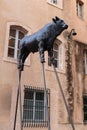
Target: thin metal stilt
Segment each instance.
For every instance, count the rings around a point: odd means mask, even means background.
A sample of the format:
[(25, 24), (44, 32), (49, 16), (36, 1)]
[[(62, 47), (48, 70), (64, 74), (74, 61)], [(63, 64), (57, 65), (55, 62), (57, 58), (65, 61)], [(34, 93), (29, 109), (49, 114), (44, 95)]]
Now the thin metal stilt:
[(45, 76), (44, 67), (44, 63), (42, 63), (42, 74), (44, 86), (44, 92), (45, 102), (45, 106), (48, 119), (48, 130), (51, 130), (50, 125), (50, 117), (48, 109), (47, 98), (46, 83)]
[(22, 117), (22, 106), (21, 93), (21, 83), (20, 85), (21, 77), (21, 71), (19, 69), (19, 101), (20, 105), (19, 103), (20, 111), (20, 126), (21, 130), (23, 130)]
[(63, 98), (66, 109), (68, 114), (69, 120), (70, 123), (73, 130), (75, 130), (75, 128), (73, 122), (73, 121), (70, 115), (70, 111), (67, 104), (63, 91), (61, 83), (58, 75), (56, 69), (54, 65), (53, 66), (54, 70), (58, 84)]
[[(19, 70), (19, 75), (18, 75), (18, 90), (17, 90), (16, 109), (15, 109), (15, 119), (14, 119), (14, 127), (13, 127), (13, 130), (15, 130), (16, 129), (17, 111), (18, 110), (18, 100), (19, 100), (20, 104), (19, 104), (19, 107), (20, 107), (20, 125), (21, 125), (21, 130), (23, 130), (23, 127), (22, 127), (21, 87), (20, 87), (20, 81), (21, 81), (21, 71)], [(20, 96), (20, 97), (19, 96)], [(20, 99), (20, 100), (19, 99)]]

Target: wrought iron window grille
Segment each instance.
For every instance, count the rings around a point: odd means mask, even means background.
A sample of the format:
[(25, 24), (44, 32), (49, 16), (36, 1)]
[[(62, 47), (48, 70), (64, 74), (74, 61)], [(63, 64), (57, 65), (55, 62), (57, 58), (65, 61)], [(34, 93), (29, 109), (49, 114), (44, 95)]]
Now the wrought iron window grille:
[[(23, 127), (47, 127), (48, 125), (48, 118), (46, 112), (46, 106), (44, 106), (44, 89), (42, 88), (29, 86), (25, 85), (24, 88), (24, 98), (23, 113)], [(51, 90), (47, 89), (47, 95), (48, 101), (47, 99), (48, 106), (48, 110), (50, 115), (50, 91)]]
[(83, 95), (83, 109), (84, 117), (84, 121), (83, 119), (84, 124), (87, 124), (87, 94), (85, 95)]

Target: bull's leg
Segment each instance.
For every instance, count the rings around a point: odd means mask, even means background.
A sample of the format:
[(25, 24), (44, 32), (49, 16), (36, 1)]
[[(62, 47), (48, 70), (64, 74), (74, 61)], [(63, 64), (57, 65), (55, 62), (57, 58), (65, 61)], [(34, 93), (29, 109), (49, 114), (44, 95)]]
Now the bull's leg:
[(53, 52), (53, 48), (49, 49), (51, 50), (48, 50), (48, 57), (49, 57), (52, 64), (55, 64), (54, 56)]
[(21, 69), (22, 65), (22, 58), (25, 52), (25, 48), (23, 47), (21, 47), (20, 50), (18, 58), (18, 69)]
[(21, 70), (22, 72), (24, 68), (24, 64), (26, 59), (30, 52), (29, 52), (27, 49), (22, 57), (22, 63)]
[(41, 63), (44, 63), (45, 62), (44, 55), (44, 43), (45, 42), (41, 41), (39, 43), (39, 49), (40, 59)]

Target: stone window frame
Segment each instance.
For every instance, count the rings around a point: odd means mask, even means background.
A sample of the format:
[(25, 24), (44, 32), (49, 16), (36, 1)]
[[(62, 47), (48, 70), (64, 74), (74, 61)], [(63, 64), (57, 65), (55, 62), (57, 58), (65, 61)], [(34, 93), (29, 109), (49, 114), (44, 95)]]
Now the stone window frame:
[[(8, 48), (8, 52), (7, 57), (11, 57), (15, 59), (19, 58), (18, 57), (19, 47), (20, 40), (26, 35), (27, 31), (25, 29), (23, 32), (23, 29), (21, 27), (13, 25), (11, 25), (10, 28), (9, 35)], [(11, 55), (11, 53), (12, 53), (12, 54)]]
[[(61, 52), (62, 54), (61, 41), (57, 40), (56, 40), (54, 44), (53, 50), (54, 54), (55, 62), (55, 67), (59, 69), (63, 68), (62, 67), (61, 59), (62, 55)], [(49, 56), (48, 58), (48, 66), (51, 66), (51, 64), (49, 60)]]
[[(65, 45), (66, 41), (60, 38), (58, 40), (58, 37), (55, 41), (57, 45), (58, 44), (60, 46), (61, 50), (61, 56), (60, 54), (61, 58), (60, 61), (61, 59), (61, 65), (58, 66), (60, 67), (56, 67), (57, 72), (64, 73), (65, 73)], [(48, 54), (47, 51), (45, 55), (46, 57), (46, 62), (45, 69), (49, 71), (53, 71), (53, 68), (51, 64), (49, 67), (48, 62), (48, 58), (49, 60), (48, 55)]]
[(84, 16), (84, 2), (81, 0), (76, 0), (76, 7), (77, 15), (79, 18), (83, 18)]
[(57, 7), (61, 9), (63, 9), (63, 6), (64, 0), (47, 0), (47, 3), (55, 7)]
[[(47, 127), (48, 126), (48, 117), (47, 117), (47, 114), (45, 109), (47, 108), (45, 106), (39, 106), (39, 108), (35, 105), (37, 103), (37, 101), (39, 101), (38, 103), (40, 102), (41, 103), (41, 101), (40, 100), (36, 100), (36, 95), (37, 93), (43, 93), (44, 94), (44, 89), (43, 88), (35, 87), (34, 86), (27, 86), (27, 85), (24, 85), (24, 103), (23, 103), (23, 127)], [(47, 102), (48, 103), (48, 110), (50, 115), (50, 89), (47, 89), (47, 99), (49, 100)], [(41, 107), (43, 107), (44, 114), (42, 119), (35, 119), (36, 112), (37, 112), (39, 118), (39, 116), (41, 116), (41, 111), (42, 111)], [(30, 112), (30, 116), (32, 116), (32, 118), (30, 117), (30, 119), (27, 119), (28, 117), (26, 117), (26, 114), (25, 111), (28, 113), (28, 116), (29, 116), (29, 112)], [(30, 100), (30, 102), (32, 101), (32, 103), (30, 103), (32, 105), (33, 102), (33, 106), (31, 106), (29, 105), (29, 100)], [(43, 97), (44, 99), (43, 99), (43, 102), (44, 104), (43, 105), (45, 105), (45, 97)], [(31, 92), (30, 96), (28, 95), (29, 92)], [(28, 99), (28, 97), (30, 98), (30, 97), (32, 97), (32, 100), (31, 99)], [(38, 98), (43, 98), (39, 96)], [(31, 111), (32, 111), (32, 115), (31, 115)], [(28, 107), (29, 107), (29, 110)], [(32, 109), (32, 108), (34, 108)], [(27, 94), (27, 95), (26, 95)], [(32, 95), (33, 94), (33, 95)], [(27, 97), (26, 97), (27, 96)], [(33, 97), (32, 96), (33, 96)], [(40, 104), (39, 104), (40, 105)], [(30, 106), (30, 107), (29, 106)], [(37, 111), (36, 111), (37, 110)], [(24, 113), (25, 113), (25, 114)]]
[[(17, 59), (12, 57), (8, 57), (8, 51), (9, 39), (9, 35), (11, 26), (17, 27), (15, 28), (18, 29), (26, 33), (26, 35), (31, 35), (31, 31), (32, 32), (30, 27), (28, 27), (18, 22), (7, 22), (6, 27), (6, 34), (5, 41), (4, 52), (3, 61), (9, 62), (15, 64), (17, 64)], [(29, 56), (26, 60), (25, 64), (26, 66), (30, 66), (30, 54)]]

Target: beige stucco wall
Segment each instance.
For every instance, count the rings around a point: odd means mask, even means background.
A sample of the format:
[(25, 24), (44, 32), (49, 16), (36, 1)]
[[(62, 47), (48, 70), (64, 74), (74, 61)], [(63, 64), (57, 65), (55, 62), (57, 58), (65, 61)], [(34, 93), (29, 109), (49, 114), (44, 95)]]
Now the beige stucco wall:
[[(6, 42), (7, 34), (7, 24), (11, 22), (19, 23), (21, 25), (29, 29), (32, 33), (36, 31), (46, 24), (47, 22), (51, 21), (52, 17), (57, 16), (58, 16), (64, 19), (69, 26), (68, 32), (69, 31), (74, 27), (78, 35), (75, 38), (73, 38), (82, 42), (87, 43), (86, 35), (87, 33), (87, 19), (86, 21), (87, 15), (86, 7), (87, 3), (86, 0), (84, 0), (85, 4), (85, 8), (84, 13), (85, 11), (85, 16), (83, 20), (82, 20), (76, 16), (76, 14), (75, 9), (76, 11), (75, 1), (69, 0), (70, 1), (63, 0), (63, 9), (61, 9), (50, 4), (45, 0), (12, 0), (6, 1), (8, 0), (1, 0), (0, 3), (0, 130), (12, 130), (13, 128), (13, 124), (15, 109), (16, 98), (18, 82), (18, 77), (17, 64), (10, 59), (10, 63), (8, 59), (9, 58), (4, 57), (6, 56), (6, 52), (5, 52), (7, 45), (6, 47), (7, 40)], [(69, 130), (71, 129), (70, 125), (68, 125), (67, 119), (68, 119), (66, 110), (63, 101), (60, 91), (58, 87), (56, 79), (52, 68), (48, 70), (47, 62), (45, 64), (45, 68), (46, 78), (47, 87), (50, 88), (50, 111), (51, 125), (51, 129)], [(39, 53), (35, 54), (31, 54), (30, 57), (29, 65), (25, 67), (25, 69), (22, 74), (21, 84), (22, 96), (22, 105), (23, 103), (23, 94), (24, 85), (30, 85), (34, 86), (43, 87), (42, 74), (42, 70), (41, 65), (39, 61)], [(76, 73), (76, 68), (75, 70), (76, 65), (75, 60), (75, 56), (73, 53), (73, 65), (74, 67), (73, 72), (74, 76), (73, 80), (74, 84), (74, 114), (74, 120), (76, 128), (76, 130), (86, 130), (87, 126), (83, 125), (82, 103), (82, 94), (83, 90), (82, 77), (82, 73)], [(65, 67), (63, 71), (57, 71), (59, 72), (59, 76), (66, 96), (67, 97), (66, 89), (67, 87), (66, 78)], [(17, 125), (17, 129), (20, 130), (20, 117), (18, 113)], [(62, 34), (59, 38), (63, 43), (64, 44), (66, 43), (66, 39), (65, 39)], [(80, 101), (78, 104), (76, 94), (79, 89), (79, 95)], [(37, 128), (24, 128), (25, 130), (34, 129), (36, 130)], [(87, 84), (87, 82), (85, 79), (85, 84)], [(46, 61), (47, 61), (47, 57), (46, 56)], [(43, 128), (41, 129), (46, 129), (47, 128)], [(39, 127), (38, 130), (40, 129)]]

